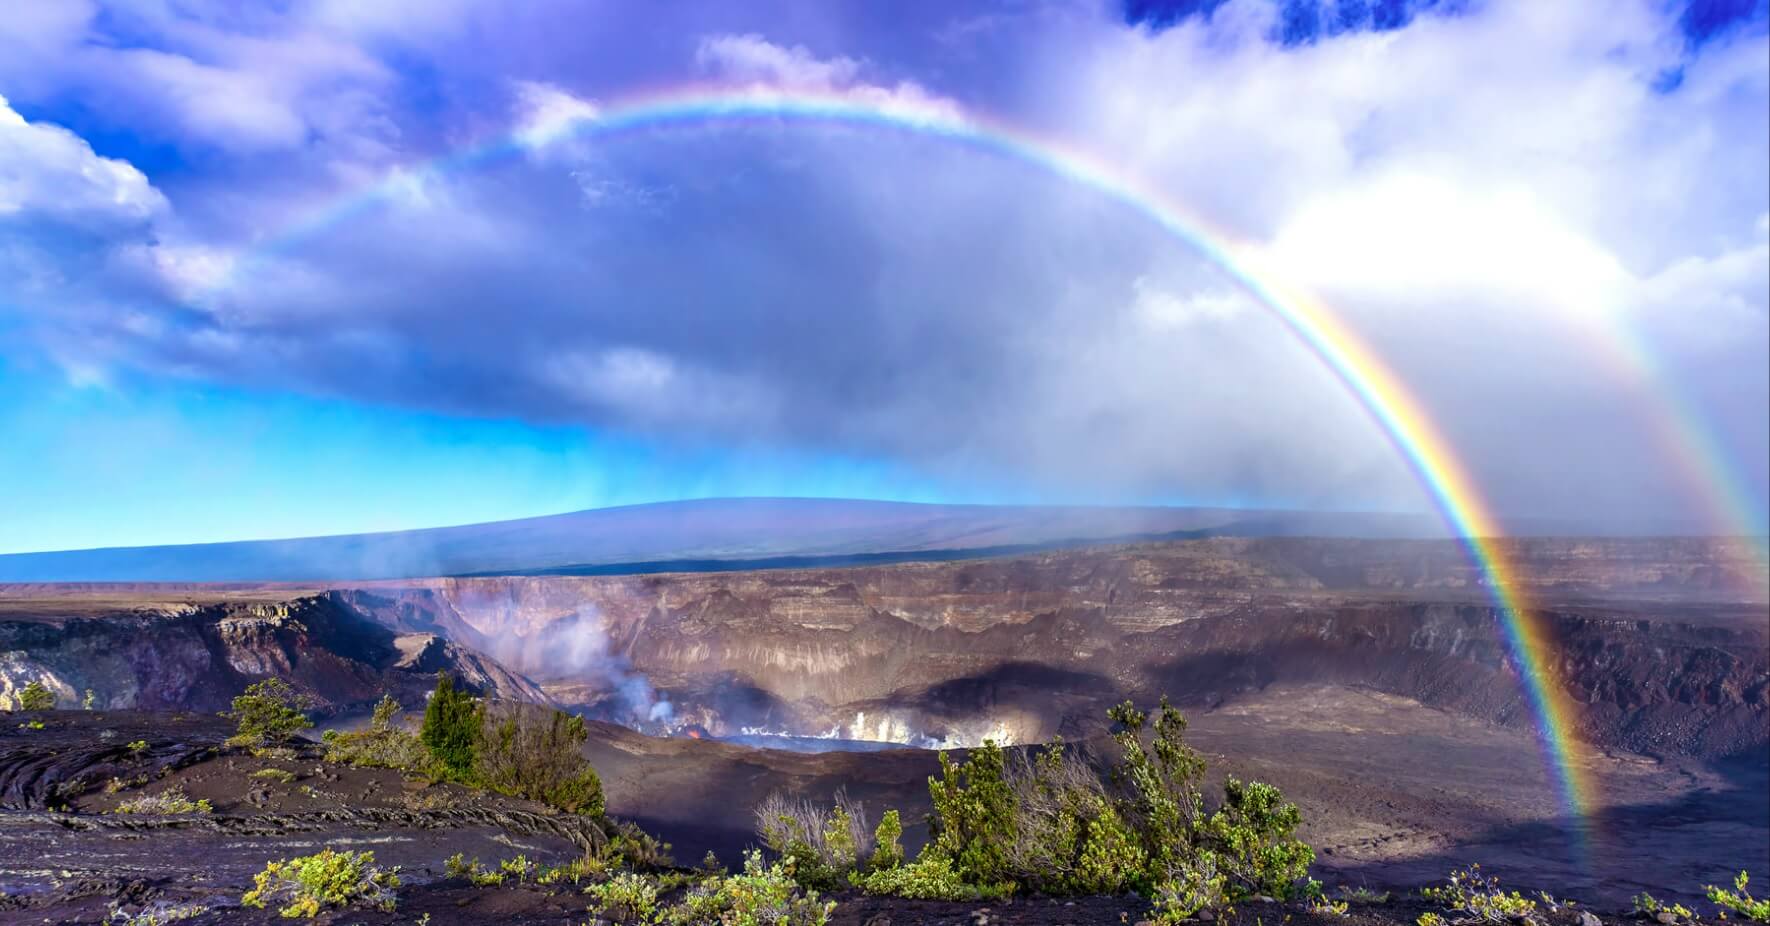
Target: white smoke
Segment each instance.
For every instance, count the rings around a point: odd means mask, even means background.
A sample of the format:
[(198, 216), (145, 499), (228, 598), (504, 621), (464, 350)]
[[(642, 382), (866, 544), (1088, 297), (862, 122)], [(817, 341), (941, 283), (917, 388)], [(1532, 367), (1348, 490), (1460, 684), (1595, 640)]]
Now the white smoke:
[(619, 714), (624, 718), (668, 725), (674, 721), (675, 709), (669, 700), (660, 696), (645, 674), (632, 666), (625, 654), (615, 651), (608, 633), (607, 623), (598, 608), (584, 605), (572, 615), (555, 621), (537, 634), (518, 638), (516, 660), (520, 666), (539, 668), (548, 679), (579, 683), (610, 693), (616, 700)]

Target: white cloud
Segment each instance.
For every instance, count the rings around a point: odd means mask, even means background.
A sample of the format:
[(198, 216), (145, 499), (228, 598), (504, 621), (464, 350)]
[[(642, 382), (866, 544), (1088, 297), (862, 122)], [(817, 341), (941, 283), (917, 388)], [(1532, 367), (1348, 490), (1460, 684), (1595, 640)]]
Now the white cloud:
[(789, 91), (813, 91), (840, 97), (869, 105), (909, 120), (959, 124), (966, 121), (960, 104), (931, 92), (912, 79), (885, 84), (862, 79), (871, 70), (866, 62), (845, 56), (819, 57), (802, 45), (782, 46), (755, 34), (723, 35), (703, 37), (695, 56), (701, 67), (725, 81), (742, 87), (752, 94), (764, 98)]
[(51, 219), (95, 230), (142, 224), (168, 209), (166, 199), (136, 167), (124, 161), (97, 155), (86, 141), (60, 126), (29, 122), (0, 97), (0, 219)]
[(348, 154), (383, 153), (389, 128), (384, 117), (385, 100), (363, 88), (385, 88), (393, 73), (346, 35), (299, 10), (247, 15), (231, 4), (194, 1), (185, 3), (109, 5), (106, 17), (94, 17), (92, 4), (68, 3), (64, 11), (46, 12), (40, 4), (27, 2), (23, 19), (0, 31), (0, 79), (23, 88), (34, 100), (53, 101), (71, 98), (103, 100), (100, 116), (149, 137), (240, 152), (293, 148), (316, 143), (331, 145)]
[(731, 435), (744, 429), (766, 427), (778, 405), (766, 388), (745, 378), (689, 365), (657, 350), (628, 346), (594, 350), (557, 352), (547, 359), (542, 377), (550, 386), (561, 389), (576, 402), (642, 430), (687, 428)]
[(1134, 299), (1132, 306), (1133, 315), (1152, 329), (1161, 330), (1179, 329), (1204, 322), (1224, 322), (1250, 309), (1248, 299), (1238, 292), (1216, 289), (1202, 289), (1182, 295), (1159, 285), (1146, 276), (1139, 276), (1133, 281)]
[(567, 135), (578, 124), (594, 120), (600, 114), (600, 107), (592, 101), (580, 98), (553, 84), (535, 81), (517, 81), (513, 87), (518, 109), (518, 126), (515, 135), (520, 143), (530, 148), (541, 148)]
[(1573, 228), (1525, 187), (1477, 188), (1422, 173), (1393, 173), (1336, 187), (1300, 202), (1284, 221), (1268, 250), (1268, 258), (1283, 274), (1309, 286), (1355, 300), (1382, 300), (1389, 305), (1411, 303), (1416, 311), (1432, 311), (1416, 302), (1425, 293), (1438, 305), (1453, 300), (1477, 300), (1530, 312), (1587, 313), (1616, 307), (1620, 292), (1632, 281), (1616, 257)]
[(844, 56), (819, 58), (801, 44), (790, 47), (774, 44), (758, 34), (727, 35), (704, 37), (696, 51), (696, 60), (703, 67), (739, 81), (753, 81), (790, 87), (829, 89), (847, 85), (855, 81), (862, 68), (860, 61)]

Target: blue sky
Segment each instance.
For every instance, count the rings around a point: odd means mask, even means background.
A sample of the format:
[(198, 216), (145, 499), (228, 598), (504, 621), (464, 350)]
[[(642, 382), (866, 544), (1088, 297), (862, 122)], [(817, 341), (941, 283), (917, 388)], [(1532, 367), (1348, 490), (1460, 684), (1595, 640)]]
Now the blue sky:
[[(1652, 409), (1675, 406), (1712, 438), (1761, 523), (1770, 465), (1770, 85), (1765, 3), (1748, 0), (1571, 4), (1266, 0), (852, 4), (690, 2), (657, 8), (589, 0), (280, 3), (19, 0), (0, 24), (0, 552), (333, 533), (462, 523), (664, 498), (764, 494), (972, 501), (1178, 502), (1415, 510), (1426, 504), (1408, 469), (1334, 380), (1220, 270), (1116, 203), (1028, 166), (914, 133), (759, 121), (540, 142), (473, 170), (423, 170), (435, 157), (684, 82), (758, 92), (813, 92), (990, 118), (1089, 152), (1199, 214), (1335, 307), (1419, 396), (1497, 510), (1651, 528), (1705, 520), (1714, 488), (1681, 468)], [(391, 177), (396, 194), (293, 239), (288, 232)]]

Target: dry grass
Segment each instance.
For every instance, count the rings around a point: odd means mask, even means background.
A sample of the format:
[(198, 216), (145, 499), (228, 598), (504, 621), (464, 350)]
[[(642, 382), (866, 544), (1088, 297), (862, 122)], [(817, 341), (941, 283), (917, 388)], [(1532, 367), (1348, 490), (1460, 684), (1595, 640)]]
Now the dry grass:
[[(844, 792), (838, 792), (833, 807), (825, 807), (808, 799), (791, 797), (775, 791), (756, 808), (757, 833), (768, 846), (779, 848), (801, 841), (826, 865), (844, 867), (869, 856), (873, 849), (873, 828), (863, 805), (853, 800)], [(838, 810), (846, 814), (847, 828), (832, 827), (832, 822), (840, 817)]]

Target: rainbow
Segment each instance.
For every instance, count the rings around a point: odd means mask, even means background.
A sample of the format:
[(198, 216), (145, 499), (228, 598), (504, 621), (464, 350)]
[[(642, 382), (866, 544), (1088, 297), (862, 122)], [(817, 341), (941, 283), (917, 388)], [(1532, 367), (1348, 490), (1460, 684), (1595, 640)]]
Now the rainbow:
[[(1584, 749), (1576, 733), (1576, 710), (1561, 681), (1553, 640), (1522, 594), (1523, 585), (1500, 539), (1502, 532), (1449, 444), (1402, 382), (1324, 302), (1284, 283), (1251, 246), (1244, 246), (1146, 184), (1079, 150), (931, 101), (771, 88), (687, 87), (630, 98), (523, 129), (394, 173), (383, 181), (336, 202), (254, 248), (249, 256), (258, 259), (295, 247), (350, 219), (394, 200), (426, 176), (450, 174), (521, 154), (567, 138), (601, 138), (639, 131), (716, 122), (806, 122), (884, 128), (943, 139), (1032, 166), (1084, 186), (1138, 214), (1219, 267), (1245, 291), (1268, 309), (1340, 382), (1392, 444), (1485, 577), (1486, 590), (1497, 609), (1514, 666), (1535, 719), (1546, 761), (1579, 842), (1594, 797)], [(252, 261), (238, 261), (231, 277)]]

